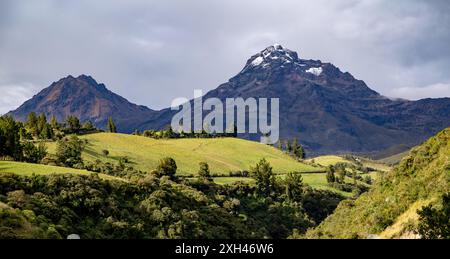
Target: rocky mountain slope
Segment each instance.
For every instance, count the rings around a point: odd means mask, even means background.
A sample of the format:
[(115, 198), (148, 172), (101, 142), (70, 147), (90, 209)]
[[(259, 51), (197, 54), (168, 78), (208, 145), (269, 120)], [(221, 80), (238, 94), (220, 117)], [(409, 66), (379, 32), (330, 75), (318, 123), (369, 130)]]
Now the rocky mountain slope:
[[(311, 152), (319, 154), (326, 153), (355, 152), (376, 152), (397, 145), (414, 146), (437, 132), (450, 125), (450, 98), (419, 100), (421, 101), (391, 100), (370, 89), (363, 81), (355, 79), (350, 73), (340, 71), (337, 67), (332, 64), (319, 61), (300, 59), (297, 53), (278, 45), (274, 45), (251, 57), (247, 62), (241, 72), (222, 85), (206, 94), (205, 98), (217, 97), (222, 100), (235, 97), (274, 98), (280, 98), (280, 130), (282, 139), (298, 137), (303, 145)], [(159, 128), (169, 124), (174, 112), (169, 109), (165, 109), (160, 112), (158, 116), (149, 120), (142, 125), (140, 129), (151, 128)], [(257, 140), (260, 136), (245, 136)]]
[[(206, 94), (204, 98), (216, 97), (222, 100), (235, 97), (280, 98), (280, 125), (281, 139), (290, 139), (297, 137), (306, 148), (309, 154), (342, 153), (350, 152), (359, 153), (367, 153), (380, 151), (400, 145), (410, 147), (420, 143), (444, 128), (450, 126), (450, 98), (430, 99), (415, 101), (389, 99), (372, 90), (362, 81), (355, 78), (348, 72), (343, 72), (332, 64), (314, 60), (300, 59), (297, 53), (278, 45), (273, 45), (252, 56), (241, 71), (227, 82)], [(30, 111), (43, 112), (49, 115), (54, 114), (60, 119), (70, 114), (78, 116), (83, 120), (92, 120), (97, 126), (104, 127), (108, 117), (113, 116), (122, 132), (131, 132), (136, 129), (160, 129), (168, 126), (175, 112), (169, 109), (157, 111), (133, 104), (106, 89), (104, 85), (96, 83), (91, 77), (83, 76), (76, 78), (69, 76), (51, 85), (10, 114), (22, 121)], [(260, 140), (258, 135), (243, 135), (239, 137)]]
[(43, 113), (49, 118), (54, 115), (61, 123), (69, 115), (77, 116), (82, 121), (90, 121), (100, 128), (106, 128), (107, 121), (110, 116), (115, 120), (119, 131), (126, 132), (130, 132), (139, 126), (144, 118), (148, 116), (153, 116), (155, 112), (144, 106), (139, 106), (128, 101), (124, 98), (112, 92), (106, 88), (104, 84), (97, 83), (91, 76), (81, 75), (77, 77), (69, 76), (51, 84), (51, 85), (40, 92), (31, 99), (27, 101), (17, 109), (8, 114), (24, 122), (30, 112)]

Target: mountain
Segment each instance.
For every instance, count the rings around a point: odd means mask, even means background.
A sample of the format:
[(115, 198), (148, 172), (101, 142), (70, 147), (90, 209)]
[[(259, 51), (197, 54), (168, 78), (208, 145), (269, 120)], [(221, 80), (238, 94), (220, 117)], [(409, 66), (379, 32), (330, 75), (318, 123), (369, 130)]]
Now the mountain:
[(370, 191), (362, 195), (356, 200), (349, 200), (342, 202), (334, 212), (315, 229), (308, 232), (307, 238), (362, 238), (375, 237), (388, 238), (415, 237), (411, 231), (417, 224), (417, 210), (428, 205), (438, 205), (443, 195), (450, 192), (450, 128), (447, 128), (421, 145), (415, 148), (390, 172), (380, 177)]
[[(310, 154), (337, 153), (353, 152), (358, 153), (376, 152), (398, 145), (414, 146), (437, 132), (450, 125), (450, 98), (434, 99), (427, 99), (418, 101), (398, 100), (391, 100), (370, 89), (363, 81), (355, 79), (350, 73), (340, 71), (335, 65), (315, 60), (308, 60), (300, 59), (297, 53), (279, 45), (275, 45), (267, 48), (253, 56), (248, 60), (241, 72), (227, 82), (206, 94), (205, 98), (215, 97), (221, 99), (237, 97), (253, 97), (280, 98), (280, 134), (282, 139), (298, 137), (301, 143), (305, 145)], [(168, 109), (159, 112), (157, 117), (151, 118), (142, 125), (139, 129), (152, 128), (160, 128), (169, 123), (175, 112)], [(260, 136), (243, 136), (257, 140)]]
[[(301, 59), (295, 52), (276, 44), (267, 48), (251, 57), (240, 72), (225, 83), (206, 94), (204, 98), (216, 97), (222, 100), (235, 97), (280, 98), (280, 135), (282, 139), (291, 139), (297, 137), (310, 154), (341, 153), (373, 153), (400, 145), (412, 147), (422, 142), (444, 128), (450, 126), (450, 98), (430, 99), (415, 101), (389, 99), (372, 90), (362, 81), (355, 78), (348, 72), (343, 72), (332, 64), (319, 61)], [(75, 78), (69, 76), (51, 85), (10, 114), (22, 121), (30, 111), (43, 112), (48, 115), (54, 114), (60, 119), (69, 114), (77, 115), (83, 120), (92, 120), (97, 126), (104, 127), (107, 118), (112, 115), (117, 123), (121, 132), (131, 132), (136, 129), (160, 129), (169, 125), (173, 116), (178, 111), (173, 111), (169, 108), (157, 111), (133, 104), (107, 90), (102, 84), (97, 84), (91, 77), (83, 76)], [(258, 135), (240, 135), (244, 138), (259, 140)]]
[(8, 114), (24, 122), (30, 112), (43, 113), (49, 118), (54, 115), (59, 121), (63, 121), (68, 115), (76, 115), (82, 122), (90, 120), (99, 128), (105, 128), (107, 121), (110, 116), (114, 118), (119, 130), (123, 132), (129, 132), (135, 129), (141, 123), (142, 119), (148, 116), (152, 116), (155, 112), (149, 108), (131, 103), (124, 98), (112, 92), (106, 88), (104, 84), (98, 84), (91, 76), (82, 75), (76, 77), (69, 76), (53, 83), (26, 102), (17, 109)]

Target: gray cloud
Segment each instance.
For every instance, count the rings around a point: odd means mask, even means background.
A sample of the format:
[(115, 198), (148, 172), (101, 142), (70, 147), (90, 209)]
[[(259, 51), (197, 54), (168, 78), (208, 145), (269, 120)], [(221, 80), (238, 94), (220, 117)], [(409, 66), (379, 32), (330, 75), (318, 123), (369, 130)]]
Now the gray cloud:
[[(10, 1), (0, 2), (0, 91), (8, 93), (0, 99), (0, 113), (15, 108), (21, 99), (30, 97), (38, 90), (66, 75), (89, 74), (116, 92), (134, 102), (154, 108), (168, 107), (172, 99), (179, 96), (192, 97), (194, 88), (213, 89), (240, 71), (248, 57), (269, 45), (279, 43), (286, 47), (299, 52), (299, 57), (326, 60), (364, 81), (372, 88), (387, 96), (409, 98), (439, 97), (450, 96), (450, 74), (448, 70), (450, 64), (450, 2), (443, 0), (430, 1), (408, 0), (391, 1), (387, 0), (295, 1), (284, 0), (272, 1), (253, 0), (241, 1), (180, 0), (152, 1), (136, 0), (124, 2), (120, 1)], [(18, 91), (23, 98), (12, 100)]]

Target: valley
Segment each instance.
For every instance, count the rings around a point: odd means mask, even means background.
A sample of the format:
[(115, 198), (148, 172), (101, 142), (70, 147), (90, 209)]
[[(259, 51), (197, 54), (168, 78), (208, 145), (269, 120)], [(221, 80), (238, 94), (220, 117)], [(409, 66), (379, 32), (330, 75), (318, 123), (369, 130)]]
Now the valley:
[[(32, 239), (135, 240), (116, 247), (93, 244), (93, 249), (79, 248), (69, 241), (58, 242), (57, 248), (66, 244), (72, 257), (85, 257), (93, 251), (103, 255), (109, 250), (123, 258), (143, 255), (173, 257), (243, 256), (252, 257), (302, 257), (303, 250), (313, 251), (304, 239), (346, 239), (450, 239), (450, 21), (450, 0), (423, 1), (354, 0), (324, 1), (297, 0), (259, 1), (194, 0), (186, 1), (22, 1), (0, 0), (0, 242), (8, 249), (6, 240)], [(340, 253), (341, 242), (331, 242), (336, 248), (322, 242), (320, 254), (363, 256), (358, 253)], [(50, 255), (56, 246), (37, 243), (40, 249), (22, 249), (33, 257)], [(363, 240), (364, 253), (385, 258), (390, 252)], [(404, 248), (390, 241), (403, 256), (420, 249), (407, 242)], [(446, 248), (438, 243), (437, 248), (424, 250), (446, 255)]]
[(369, 88), (365, 83), (330, 63), (299, 58), (297, 53), (279, 45), (273, 45), (252, 56), (238, 74), (203, 96), (221, 101), (230, 98), (280, 98), (280, 140), (273, 145), (259, 144), (260, 134), (208, 132), (205, 128), (200, 131), (174, 132), (169, 125), (174, 112), (169, 109), (155, 110), (134, 104), (109, 90), (89, 75), (68, 76), (53, 83), (15, 110), (0, 118), (0, 217), (7, 219), (0, 222), (0, 238), (64, 238), (74, 232), (87, 239), (120, 238), (256, 239), (315, 238), (448, 238), (445, 231), (450, 172), (448, 147), (449, 139), (450, 99), (444, 98), (413, 101), (387, 98)]

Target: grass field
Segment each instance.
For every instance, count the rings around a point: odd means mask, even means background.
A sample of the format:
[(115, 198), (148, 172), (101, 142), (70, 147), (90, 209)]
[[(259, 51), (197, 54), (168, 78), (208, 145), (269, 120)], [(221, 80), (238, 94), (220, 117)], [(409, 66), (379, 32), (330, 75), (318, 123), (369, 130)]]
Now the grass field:
[[(306, 160), (309, 162), (313, 162), (316, 164), (326, 167), (330, 165), (335, 165), (338, 163), (345, 163), (356, 164), (348, 160), (343, 157), (334, 155), (328, 155), (326, 156), (321, 156), (313, 158)], [(373, 160), (365, 158), (359, 158), (359, 159), (363, 166), (372, 168), (378, 171), (385, 172), (391, 171), (391, 167), (384, 163), (380, 161)]]
[[(173, 157), (178, 165), (178, 175), (196, 174), (198, 170), (199, 162), (208, 162), (212, 174), (226, 174), (232, 171), (248, 170), (253, 166), (262, 158), (266, 158), (270, 163), (276, 173), (285, 173), (294, 171), (303, 172), (312, 172), (322, 169), (301, 163), (284, 153), (272, 147), (256, 142), (233, 138), (199, 139), (155, 139), (138, 136), (122, 134), (100, 133), (81, 136), (80, 138), (88, 140), (88, 144), (83, 153), (83, 159), (92, 162), (98, 159), (104, 162), (117, 163), (120, 157), (127, 157), (134, 168), (144, 171), (150, 171), (156, 167), (160, 159), (164, 157)], [(49, 153), (54, 153), (56, 148), (56, 143), (52, 142), (47, 144)], [(109, 156), (103, 155), (102, 150), (109, 150)]]
[[(93, 173), (85, 170), (74, 169), (65, 167), (52, 166), (37, 164), (24, 163), (20, 162), (0, 161), (0, 173), (11, 173), (28, 176), (33, 174), (37, 175), (60, 174), (64, 174), (71, 173), (69, 174), (88, 175)], [(109, 175), (99, 174), (100, 178), (111, 180), (123, 180), (120, 178), (114, 177)]]
[[(301, 175), (304, 183), (305, 183), (312, 187), (312, 188), (324, 190), (328, 190), (340, 193), (344, 196), (349, 197), (351, 196), (351, 193), (340, 191), (334, 188), (329, 186), (326, 179), (326, 173), (302, 173)], [(368, 174), (366, 174), (372, 177), (372, 179), (376, 179), (377, 172), (373, 172)], [(345, 177), (345, 182), (348, 183), (353, 183), (353, 179), (349, 177)], [(356, 181), (360, 184), (368, 186), (367, 184), (360, 181)], [(282, 179), (285, 175), (279, 175), (278, 177)]]
[[(231, 171), (237, 171), (248, 170), (262, 158), (266, 158), (270, 163), (277, 177), (282, 178), (284, 173), (293, 172), (298, 172), (302, 174), (304, 182), (314, 188), (335, 191), (347, 196), (350, 194), (335, 190), (327, 184), (326, 175), (323, 171), (327, 165), (334, 165), (341, 162), (353, 163), (340, 156), (322, 156), (307, 160), (308, 164), (299, 162), (288, 155), (275, 148), (255, 142), (233, 138), (199, 139), (155, 139), (132, 135), (104, 133), (89, 134), (79, 137), (88, 141), (83, 156), (83, 160), (92, 162), (99, 160), (103, 162), (117, 163), (121, 157), (127, 157), (133, 167), (140, 170), (149, 172), (156, 167), (160, 159), (167, 156), (175, 159), (178, 167), (177, 175), (194, 175), (198, 172), (199, 162), (208, 162), (212, 175), (222, 175), (213, 179), (218, 184), (230, 184), (238, 181), (249, 182), (255, 181), (251, 178), (235, 177), (222, 177)], [(390, 167), (372, 160), (360, 159), (364, 166), (368, 166), (380, 171), (388, 171)], [(49, 152), (54, 154), (56, 149), (56, 142), (47, 143)], [(372, 178), (376, 180), (377, 172), (369, 174)], [(102, 150), (109, 150), (109, 155), (104, 155)], [(352, 183), (352, 179), (347, 177), (345, 181)], [(310, 165), (313, 161), (317, 166)]]
[(338, 163), (341, 163), (348, 162), (346, 163), (350, 162), (342, 157), (333, 155), (329, 155), (325, 156), (321, 156), (309, 159), (306, 161), (313, 162), (316, 164), (326, 167), (330, 165), (334, 165)]

